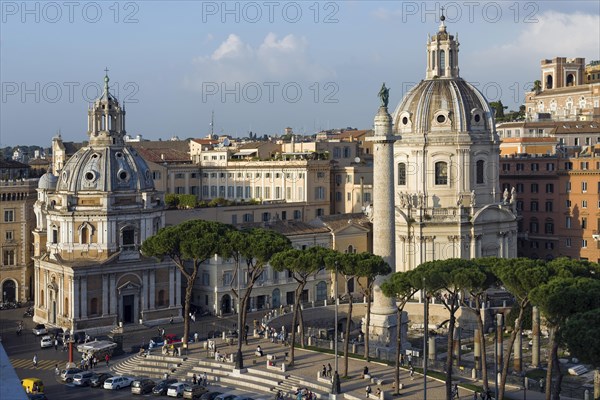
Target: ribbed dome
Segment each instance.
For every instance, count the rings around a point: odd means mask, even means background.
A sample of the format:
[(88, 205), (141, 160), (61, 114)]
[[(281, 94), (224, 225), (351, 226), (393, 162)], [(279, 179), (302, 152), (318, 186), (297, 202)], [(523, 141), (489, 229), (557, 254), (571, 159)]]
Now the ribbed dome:
[(55, 190), (58, 180), (58, 178), (50, 172), (46, 172), (45, 174), (40, 177), (38, 184), (38, 189), (53, 190)]
[(492, 111), (485, 97), (472, 85), (460, 78), (435, 78), (422, 81), (409, 92), (404, 98), (393, 114), (394, 134), (407, 134), (414, 133), (421, 134), (436, 131), (466, 132), (471, 131), (492, 131), (494, 124)]
[(81, 149), (71, 157), (61, 171), (60, 177), (57, 187), (57, 191), (65, 191), (73, 193), (90, 191), (107, 192), (111, 193), (138, 190), (153, 190), (154, 188), (151, 172), (144, 159), (132, 148), (128, 146), (100, 146), (99, 148), (87, 147)]

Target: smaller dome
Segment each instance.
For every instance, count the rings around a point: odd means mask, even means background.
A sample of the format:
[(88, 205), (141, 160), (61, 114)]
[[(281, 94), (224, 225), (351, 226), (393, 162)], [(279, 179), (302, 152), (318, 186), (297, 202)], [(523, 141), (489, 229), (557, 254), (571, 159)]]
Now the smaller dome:
[(50, 172), (46, 172), (45, 174), (40, 177), (38, 184), (38, 189), (53, 190), (55, 190), (57, 185), (58, 179), (58, 177), (57, 177)]

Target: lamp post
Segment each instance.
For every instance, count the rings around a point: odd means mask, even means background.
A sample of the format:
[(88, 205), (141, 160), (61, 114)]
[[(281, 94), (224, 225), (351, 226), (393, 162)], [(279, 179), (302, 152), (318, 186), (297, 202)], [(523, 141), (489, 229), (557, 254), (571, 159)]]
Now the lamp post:
[(338, 290), (337, 283), (338, 261), (335, 261), (334, 290), (334, 330), (334, 358), (335, 356), (334, 365), (335, 367), (332, 382), (332, 386), (331, 393), (334, 395), (340, 394), (341, 390), (340, 385), (340, 381), (338, 371)]
[(242, 310), (241, 305), (241, 295), (240, 288), (241, 286), (240, 281), (241, 277), (240, 262), (240, 253), (238, 252), (236, 257), (237, 277), (237, 295), (238, 299), (237, 304), (238, 313), (237, 317), (238, 333), (238, 342), (236, 356), (235, 369), (243, 369), (243, 356), (241, 348), (242, 346), (242, 321), (241, 314)]

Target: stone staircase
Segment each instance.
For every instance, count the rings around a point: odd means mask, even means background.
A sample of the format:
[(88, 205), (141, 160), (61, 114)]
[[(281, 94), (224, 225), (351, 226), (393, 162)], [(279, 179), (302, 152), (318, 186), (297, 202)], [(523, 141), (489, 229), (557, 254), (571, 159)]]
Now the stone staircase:
[(296, 399), (295, 393), (299, 389), (306, 388), (314, 393), (318, 399), (328, 399), (330, 387), (306, 378), (292, 376), (286, 373), (265, 370), (255, 366), (240, 370), (235, 370), (233, 364), (202, 360), (195, 358), (186, 358), (157, 355), (145, 355), (136, 354), (112, 366), (111, 371), (116, 374), (138, 377), (146, 377), (154, 379), (162, 379), (166, 373), (180, 381), (191, 381), (194, 374), (199, 378), (206, 372), (209, 385), (232, 387), (259, 393), (275, 393), (280, 389), (286, 398)]

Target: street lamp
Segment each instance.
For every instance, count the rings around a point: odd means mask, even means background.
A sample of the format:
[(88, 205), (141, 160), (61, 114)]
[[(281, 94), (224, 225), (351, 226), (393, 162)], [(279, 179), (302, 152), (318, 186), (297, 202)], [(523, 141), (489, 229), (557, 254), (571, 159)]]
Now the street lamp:
[(338, 292), (337, 281), (338, 261), (335, 261), (334, 292), (335, 299), (334, 300), (334, 352), (335, 359), (334, 361), (335, 369), (332, 381), (332, 386), (331, 393), (336, 395), (341, 393), (340, 382), (338, 371)]

